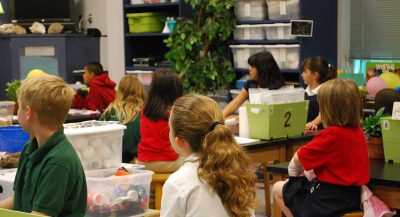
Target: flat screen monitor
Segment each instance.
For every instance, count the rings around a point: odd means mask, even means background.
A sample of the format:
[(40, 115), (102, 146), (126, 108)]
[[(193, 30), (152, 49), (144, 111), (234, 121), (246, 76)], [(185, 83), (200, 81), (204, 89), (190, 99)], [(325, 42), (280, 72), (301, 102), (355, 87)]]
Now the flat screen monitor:
[(11, 9), (11, 18), (17, 22), (31, 22), (35, 21), (48, 22), (54, 22), (71, 21), (73, 16), (74, 0), (12, 0), (10, 5)]

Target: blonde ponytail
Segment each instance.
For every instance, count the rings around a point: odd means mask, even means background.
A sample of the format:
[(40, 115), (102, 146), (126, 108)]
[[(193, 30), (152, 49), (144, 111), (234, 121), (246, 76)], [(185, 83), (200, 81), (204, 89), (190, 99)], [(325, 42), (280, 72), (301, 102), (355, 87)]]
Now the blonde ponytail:
[(199, 163), (198, 174), (200, 179), (209, 184), (213, 191), (218, 194), (223, 204), (233, 217), (249, 217), (255, 205), (255, 188), (256, 176), (250, 165), (250, 161), (248, 157), (241, 147), (236, 142), (230, 129), (224, 125), (222, 113), (217, 103), (208, 97), (199, 95), (187, 95), (178, 99), (175, 103), (172, 109), (171, 121), (172, 131), (175, 136), (182, 138), (189, 142), (192, 151), (199, 153)]

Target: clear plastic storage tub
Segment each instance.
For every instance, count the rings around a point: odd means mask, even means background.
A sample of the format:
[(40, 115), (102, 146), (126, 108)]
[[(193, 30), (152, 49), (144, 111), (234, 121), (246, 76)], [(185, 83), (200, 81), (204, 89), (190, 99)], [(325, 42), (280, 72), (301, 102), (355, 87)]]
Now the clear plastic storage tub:
[(150, 85), (151, 83), (154, 72), (155, 71), (138, 70), (129, 70), (125, 73), (136, 76), (143, 85), (146, 86)]
[(64, 132), (67, 137), (74, 147), (81, 161), (82, 165), (85, 170), (111, 168), (118, 167), (122, 162), (122, 139), (124, 131), (127, 127), (125, 125), (117, 124), (116, 122), (98, 121), (87, 121), (83, 122), (64, 124)]
[(299, 0), (266, 0), (266, 1), (268, 5), (268, 15), (270, 20), (295, 19), (299, 19), (300, 18), (299, 11)]
[(14, 180), (16, 175), (17, 170), (16, 168), (14, 169), (2, 169), (0, 172), (0, 186), (1, 190), (0, 195), (0, 201), (12, 196), (13, 196), (14, 192), (13, 188), (14, 184)]
[(286, 40), (295, 39), (295, 37), (290, 35), (290, 24), (288, 23), (278, 23), (274, 24), (265, 24), (266, 39), (269, 40)]
[(107, 216), (134, 216), (145, 212), (148, 208), (149, 204), (150, 188), (153, 172), (146, 170), (139, 170), (132, 168), (126, 168), (130, 174), (121, 176), (116, 176), (114, 175), (118, 168), (113, 168), (111, 169), (95, 170), (85, 171), (88, 191), (87, 208), (86, 216), (94, 217)]
[(254, 54), (260, 52), (265, 51), (265, 49), (264, 45), (230, 45), (230, 47), (232, 50), (234, 63), (234, 67), (237, 68), (247, 68), (249, 67), (248, 62), (248, 58)]
[(236, 18), (239, 21), (256, 21), (265, 20), (267, 16), (267, 6), (264, 0), (236, 0), (234, 3), (234, 10)]
[(237, 40), (264, 40), (265, 38), (265, 25), (261, 24), (262, 25), (237, 25), (234, 31), (234, 39)]
[(271, 53), (276, 61), (280, 69), (298, 69), (300, 56), (299, 54), (300, 50), (300, 45), (298, 44), (295, 44), (291, 45), (264, 45), (265, 49)]

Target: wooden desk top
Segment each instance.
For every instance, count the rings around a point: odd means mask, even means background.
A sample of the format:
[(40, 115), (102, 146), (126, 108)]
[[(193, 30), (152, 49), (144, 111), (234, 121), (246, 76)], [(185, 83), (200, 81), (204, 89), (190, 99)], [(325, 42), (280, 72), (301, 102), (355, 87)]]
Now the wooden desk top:
[(312, 140), (313, 138), (319, 131), (315, 131), (307, 133), (305, 135), (293, 137), (283, 138), (268, 140), (262, 140), (245, 144), (241, 144), (246, 150), (251, 151), (264, 148), (267, 147), (271, 147), (283, 145), (288, 145), (288, 144), (304, 142)]
[[(379, 185), (391, 187), (400, 187), (400, 164), (396, 163), (386, 163), (381, 160), (376, 160), (370, 159), (370, 175), (371, 179), (369, 184), (374, 185)], [(289, 163), (289, 162), (271, 165), (267, 167), (268, 172), (277, 173), (281, 173), (287, 174), (287, 168)]]

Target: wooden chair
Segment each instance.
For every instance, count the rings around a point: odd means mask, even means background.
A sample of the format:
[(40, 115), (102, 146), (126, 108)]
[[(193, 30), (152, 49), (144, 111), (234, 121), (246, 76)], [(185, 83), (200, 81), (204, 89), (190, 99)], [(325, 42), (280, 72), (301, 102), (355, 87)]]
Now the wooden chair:
[(160, 210), (161, 208), (162, 190), (162, 188), (165, 182), (172, 173), (154, 173), (152, 177), (151, 188), (152, 189), (154, 189), (155, 195), (155, 208), (156, 210)]

